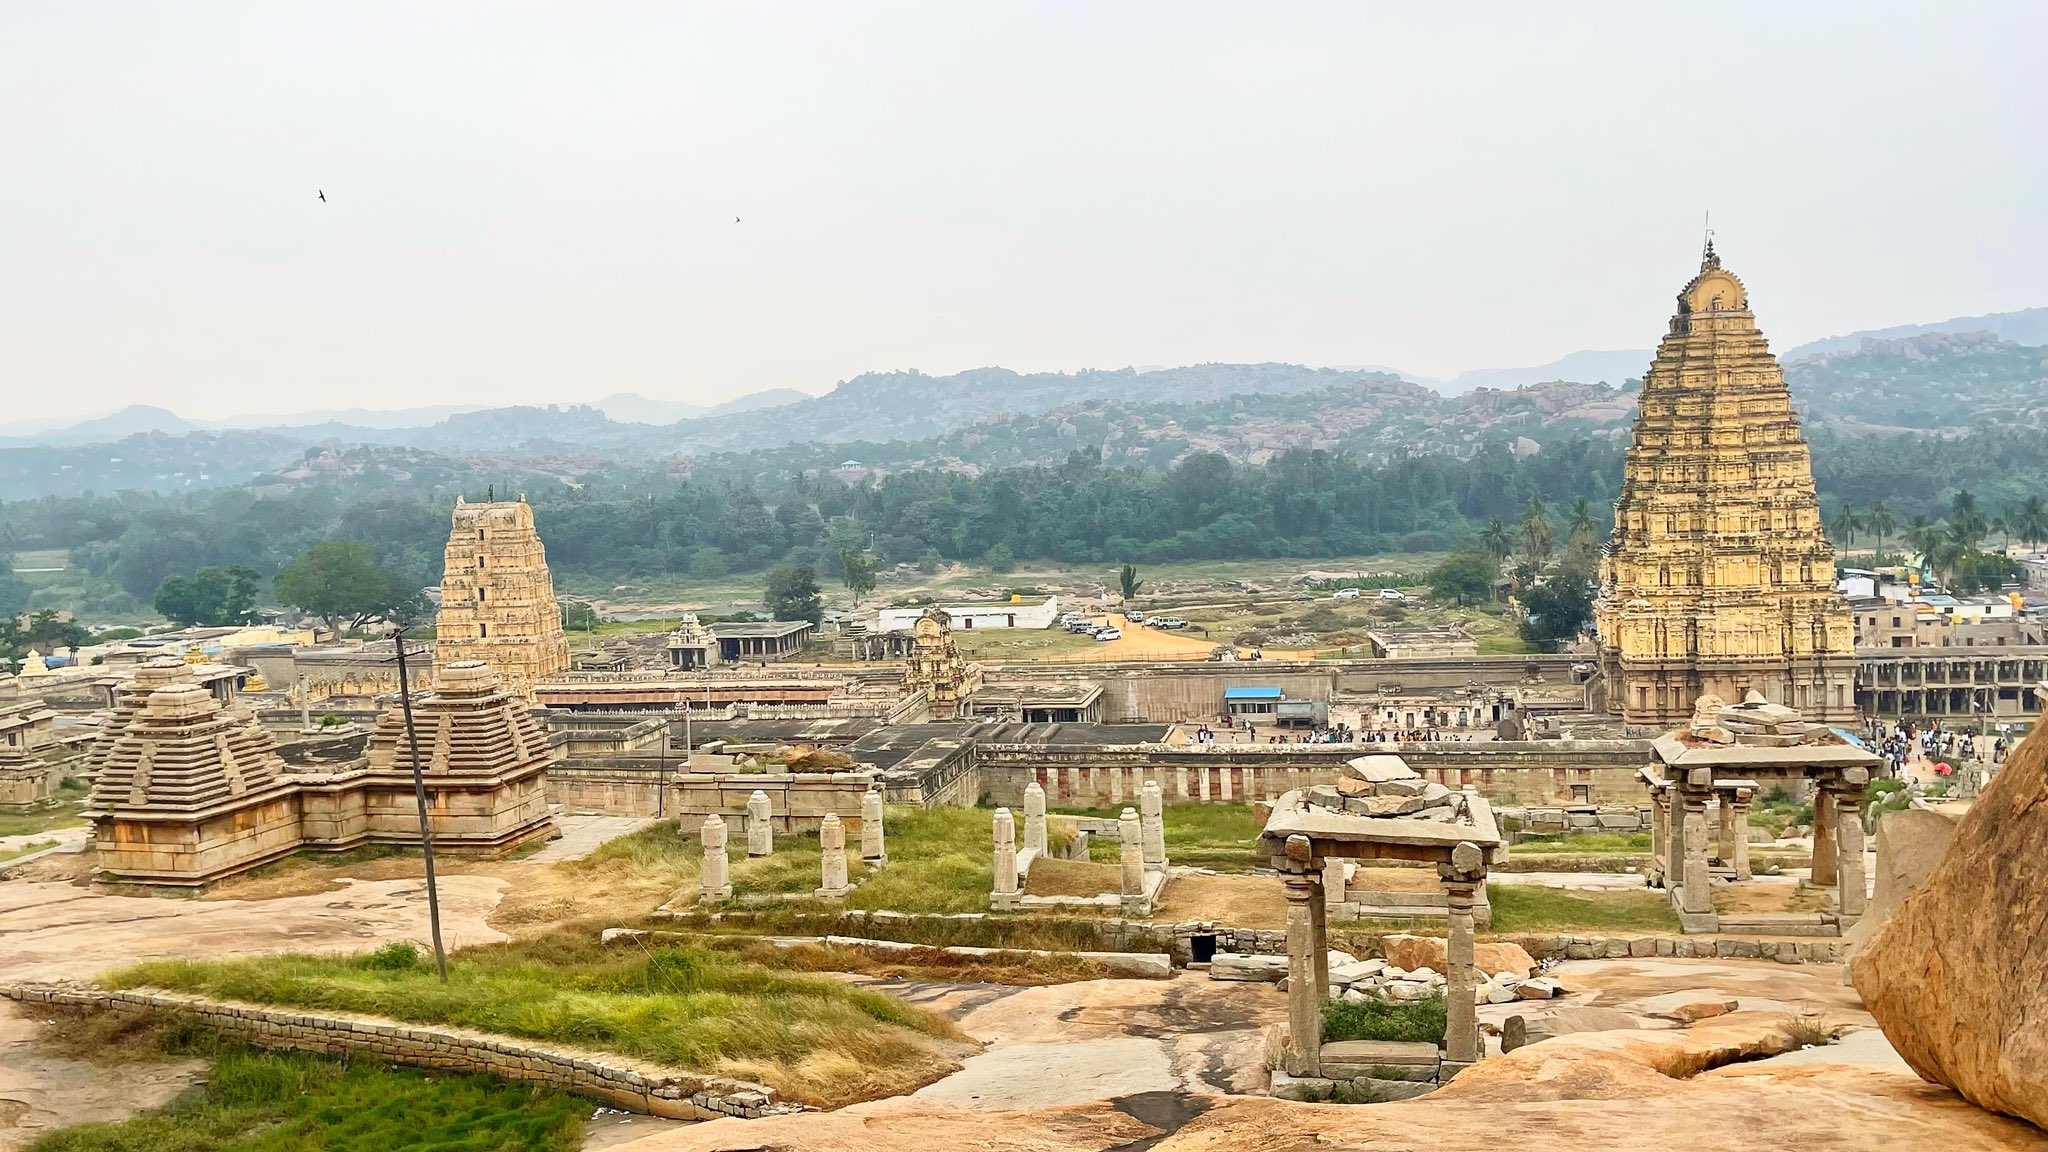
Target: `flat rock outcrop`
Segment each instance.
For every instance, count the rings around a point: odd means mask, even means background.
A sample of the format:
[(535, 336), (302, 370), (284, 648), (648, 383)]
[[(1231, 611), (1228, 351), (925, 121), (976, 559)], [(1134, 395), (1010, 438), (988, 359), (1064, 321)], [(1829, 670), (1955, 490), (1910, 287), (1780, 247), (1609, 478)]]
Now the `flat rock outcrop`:
[[(1447, 966), (1447, 942), (1444, 938), (1401, 934), (1386, 936), (1382, 941), (1388, 964), (1412, 971), (1421, 967), (1443, 972)], [(1511, 941), (1475, 942), (1474, 949), (1474, 967), (1488, 973), (1509, 972), (1521, 977), (1530, 976), (1537, 967), (1536, 962), (1525, 949)]]
[(2048, 1126), (2048, 964), (2048, 854), (2048, 738), (2039, 727), (2015, 752), (1956, 827), (1946, 854), (1927, 880), (1912, 891), (1851, 958), (1851, 980), (1894, 1048), (1921, 1077), (1949, 1086), (1977, 1105)]

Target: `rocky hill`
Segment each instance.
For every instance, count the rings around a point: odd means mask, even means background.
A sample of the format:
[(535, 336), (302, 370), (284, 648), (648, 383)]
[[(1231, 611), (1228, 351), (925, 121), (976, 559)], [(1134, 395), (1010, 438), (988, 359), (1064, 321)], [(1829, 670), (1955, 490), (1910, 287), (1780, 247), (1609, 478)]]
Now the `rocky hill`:
[(1964, 430), (1989, 426), (2042, 426), (2048, 419), (2048, 348), (2010, 343), (1989, 332), (1928, 333), (1893, 339), (1863, 338), (1854, 350), (1828, 353), (1787, 363), (1785, 372), (1802, 415), (1811, 422), (1849, 434), (1904, 431)]

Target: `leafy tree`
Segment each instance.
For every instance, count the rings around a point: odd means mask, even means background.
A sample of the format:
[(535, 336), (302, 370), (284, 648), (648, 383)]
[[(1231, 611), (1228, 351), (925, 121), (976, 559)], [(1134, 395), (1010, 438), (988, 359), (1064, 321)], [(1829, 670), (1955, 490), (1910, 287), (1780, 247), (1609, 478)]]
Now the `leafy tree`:
[(876, 561), (873, 554), (861, 549), (847, 549), (840, 553), (843, 585), (852, 593), (854, 607), (858, 608), (861, 596), (872, 591), (876, 585)]
[(2014, 534), (2032, 548), (2038, 548), (2041, 541), (2048, 538), (2048, 508), (2040, 495), (2029, 495), (2020, 504), (2016, 511), (2016, 520), (2010, 525)]
[(700, 580), (715, 580), (727, 575), (729, 568), (725, 554), (714, 545), (704, 545), (692, 550), (688, 563), (688, 573), (692, 578)]
[(1007, 573), (1015, 569), (1016, 563), (1014, 554), (1008, 543), (998, 543), (986, 552), (985, 560), (993, 573)]
[(917, 569), (921, 574), (928, 575), (936, 574), (943, 563), (943, 557), (936, 549), (927, 547), (919, 555), (916, 562)]
[(313, 546), (299, 560), (281, 570), (273, 580), (273, 590), (280, 602), (322, 618), (331, 629), (353, 628), (392, 609), (405, 598), (390, 574), (377, 566), (369, 545), (345, 541), (324, 541)]
[(1523, 612), (1517, 628), (1524, 641), (1547, 650), (1554, 650), (1576, 638), (1591, 621), (1593, 600), (1588, 571), (1572, 566), (1561, 566), (1546, 577), (1523, 589), (1518, 596)]
[(238, 565), (227, 569), (201, 568), (190, 578), (169, 575), (159, 586), (153, 600), (153, 606), (158, 613), (179, 624), (215, 627), (247, 624), (257, 621), (256, 600), (259, 578), (255, 570)]
[(1142, 585), (1136, 565), (1125, 563), (1119, 567), (1118, 580), (1121, 599), (1126, 605), (1137, 596)]
[(574, 600), (563, 601), (560, 608), (564, 628), (573, 631), (592, 631), (602, 621), (593, 606), (587, 602)]
[(1499, 562), (1481, 553), (1462, 552), (1452, 555), (1429, 573), (1427, 579), (1433, 595), (1438, 599), (1451, 600), (1461, 606), (1486, 600), (1491, 594), (1493, 583), (1499, 572)]
[(1532, 495), (1519, 526), (1519, 532), (1525, 555), (1539, 567), (1546, 563), (1554, 550), (1555, 542), (1555, 530), (1550, 520), (1548, 507), (1539, 496)]
[(0, 552), (0, 616), (11, 618), (17, 616), (27, 608), (32, 596), (32, 587), (13, 570), (13, 557)]
[(773, 618), (786, 621), (807, 620), (814, 624), (821, 623), (823, 613), (821, 592), (814, 567), (807, 564), (778, 566), (768, 574), (764, 595), (765, 602)]

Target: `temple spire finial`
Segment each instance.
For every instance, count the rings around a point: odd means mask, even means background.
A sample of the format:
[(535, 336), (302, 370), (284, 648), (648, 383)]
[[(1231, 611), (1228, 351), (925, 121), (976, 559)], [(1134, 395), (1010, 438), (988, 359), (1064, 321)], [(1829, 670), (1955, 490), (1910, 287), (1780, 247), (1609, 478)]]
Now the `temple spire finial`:
[(1702, 272), (1720, 267), (1720, 263), (1714, 247), (1714, 231), (1711, 226), (1711, 211), (1707, 210), (1703, 220), (1704, 241), (1701, 268)]

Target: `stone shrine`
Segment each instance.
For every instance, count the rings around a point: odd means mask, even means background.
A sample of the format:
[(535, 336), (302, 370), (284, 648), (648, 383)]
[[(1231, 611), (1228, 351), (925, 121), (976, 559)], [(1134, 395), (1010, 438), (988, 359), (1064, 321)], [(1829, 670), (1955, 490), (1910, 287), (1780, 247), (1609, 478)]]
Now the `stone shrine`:
[(1740, 700), (1750, 691), (1829, 722), (1855, 721), (1853, 626), (1847, 603), (1835, 589), (1834, 551), (1825, 537), (1807, 451), (1780, 368), (1755, 323), (1742, 282), (1724, 268), (1709, 241), (1699, 273), (1686, 287), (1644, 382), (1603, 569), (1595, 615), (1609, 709), (1635, 723), (1671, 726), (1689, 719), (1694, 700), (1706, 692)]
[(905, 672), (905, 685), (908, 690), (925, 692), (930, 720), (953, 720), (967, 717), (967, 701), (981, 686), (981, 666), (964, 661), (952, 636), (950, 615), (942, 608), (934, 606), (925, 610), (912, 626), (913, 644)]
[(434, 657), (436, 672), (463, 661), (480, 661), (490, 666), (516, 694), (531, 701), (534, 682), (570, 669), (568, 647), (543, 548), (530, 506), (524, 501), (469, 504), (458, 498), (446, 551), (441, 600), (436, 623)]

